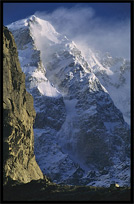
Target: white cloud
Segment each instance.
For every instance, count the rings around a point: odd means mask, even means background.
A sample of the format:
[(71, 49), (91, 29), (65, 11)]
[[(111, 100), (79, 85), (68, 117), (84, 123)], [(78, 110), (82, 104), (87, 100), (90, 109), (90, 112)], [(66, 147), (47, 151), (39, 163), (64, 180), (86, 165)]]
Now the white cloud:
[(103, 18), (98, 17), (94, 10), (90, 7), (80, 7), (78, 3), (77, 5), (69, 9), (65, 8), (60, 8), (56, 10), (51, 13), (41, 12), (37, 12), (34, 14), (42, 18), (51, 22), (54, 26), (58, 32), (62, 33), (68, 37), (69, 39), (74, 40), (76, 44), (77, 44), (82, 47), (80, 48), (86, 49), (89, 47), (94, 50), (100, 50), (104, 52), (108, 51), (109, 52), (114, 56), (122, 56), (128, 58), (130, 58), (130, 20), (128, 19), (124, 20), (126, 21), (121, 21), (117, 19), (115, 21), (114, 17), (110, 20)]

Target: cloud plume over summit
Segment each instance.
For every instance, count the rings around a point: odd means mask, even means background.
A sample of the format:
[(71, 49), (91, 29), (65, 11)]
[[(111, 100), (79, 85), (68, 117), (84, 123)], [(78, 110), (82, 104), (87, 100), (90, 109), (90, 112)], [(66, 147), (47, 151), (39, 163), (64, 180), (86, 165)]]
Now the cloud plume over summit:
[(92, 7), (87, 6), (81, 7), (78, 3), (77, 5), (71, 8), (64, 8), (64, 7), (57, 9), (50, 13), (46, 12), (42, 12), (36, 11), (35, 15), (41, 18), (49, 21), (53, 24), (57, 31), (65, 35), (70, 39), (74, 41), (81, 49), (86, 49), (89, 47), (93, 50), (99, 50), (105, 52), (109, 52), (114, 56), (122, 57), (130, 59), (130, 19), (121, 20), (113, 17), (107, 19), (103, 17), (100, 17), (97, 13)]

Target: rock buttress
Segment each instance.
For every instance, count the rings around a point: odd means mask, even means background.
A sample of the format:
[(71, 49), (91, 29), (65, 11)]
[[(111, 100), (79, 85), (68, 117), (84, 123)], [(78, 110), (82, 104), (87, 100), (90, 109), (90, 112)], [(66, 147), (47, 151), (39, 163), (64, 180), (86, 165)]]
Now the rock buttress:
[(13, 36), (5, 26), (3, 29), (3, 167), (4, 183), (6, 183), (8, 178), (19, 181), (25, 183), (29, 182), (33, 180), (43, 179), (43, 175), (39, 167), (36, 162), (34, 154), (34, 142), (33, 125), (35, 117), (35, 111), (33, 105), (33, 99), (31, 95), (26, 91), (25, 84), (25, 76), (21, 69), (20, 64), (18, 59), (18, 55), (16, 45)]

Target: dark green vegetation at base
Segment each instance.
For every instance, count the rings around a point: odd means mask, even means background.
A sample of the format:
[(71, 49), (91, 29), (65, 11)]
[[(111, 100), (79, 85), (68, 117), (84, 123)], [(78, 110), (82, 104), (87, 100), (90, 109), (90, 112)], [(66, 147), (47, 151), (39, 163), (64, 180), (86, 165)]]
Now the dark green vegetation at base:
[(130, 201), (130, 188), (123, 187), (117, 188), (110, 188), (112, 187), (106, 188), (101, 187), (81, 186), (75, 186), (59, 185), (48, 182), (50, 183), (48, 183), (44, 180), (39, 180), (37, 181), (32, 181), (26, 184), (20, 184), (13, 181), (9, 184), (9, 183), (5, 186), (4, 187), (4, 201)]

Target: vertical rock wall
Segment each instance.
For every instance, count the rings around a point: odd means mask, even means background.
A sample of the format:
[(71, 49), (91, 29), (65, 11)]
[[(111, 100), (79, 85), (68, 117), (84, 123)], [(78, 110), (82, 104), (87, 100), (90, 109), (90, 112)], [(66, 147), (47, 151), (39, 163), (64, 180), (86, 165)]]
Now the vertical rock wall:
[(34, 151), (34, 142), (33, 125), (35, 118), (35, 111), (33, 105), (33, 99), (31, 95), (26, 91), (25, 86), (25, 76), (22, 72), (20, 66), (16, 45), (13, 36), (5, 26), (3, 29), (3, 159), (4, 167), (3, 165), (4, 177), (4, 182), (6, 183), (9, 177), (14, 180), (26, 183), (32, 180), (42, 179), (43, 175), (40, 169), (35, 160)]

